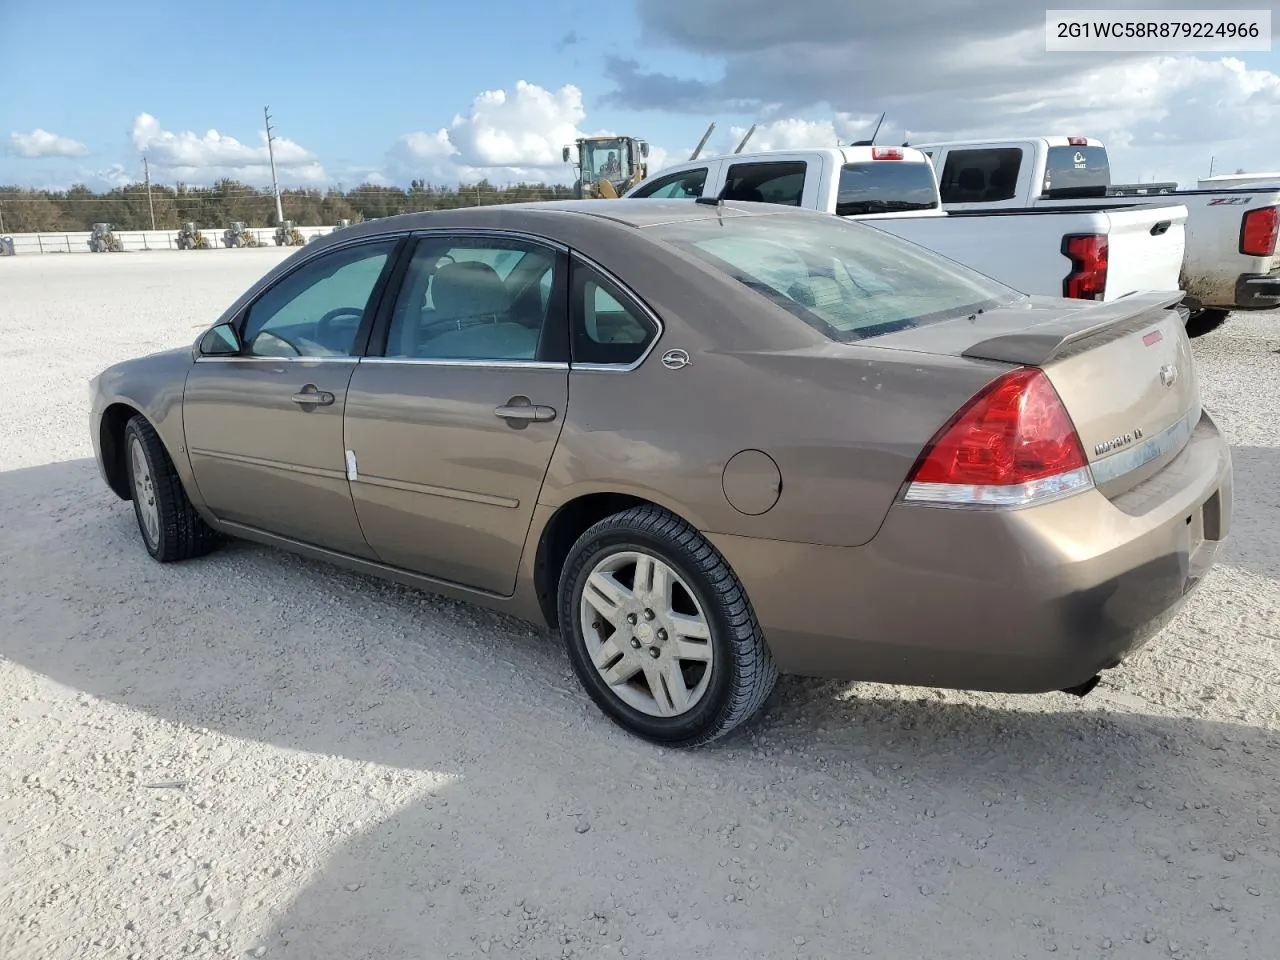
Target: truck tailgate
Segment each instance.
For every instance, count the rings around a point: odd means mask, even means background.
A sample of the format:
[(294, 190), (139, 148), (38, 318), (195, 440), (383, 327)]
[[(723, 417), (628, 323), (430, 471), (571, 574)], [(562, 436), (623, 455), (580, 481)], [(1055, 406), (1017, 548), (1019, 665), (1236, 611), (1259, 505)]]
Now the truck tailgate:
[(1192, 211), (1186, 227), (1186, 253), (1180, 285), (1192, 299), (1208, 307), (1230, 308), (1238, 305), (1239, 293), (1237, 286), (1242, 276), (1268, 276), (1280, 269), (1280, 256), (1252, 256), (1241, 253), (1244, 217), (1251, 211), (1280, 205), (1280, 188), (1249, 188), (1245, 189), (1187, 192), (1178, 198)]
[(1108, 267), (1105, 298), (1111, 300), (1136, 291), (1178, 289), (1185, 249), (1188, 211), (1184, 204), (1154, 207), (1147, 205), (1107, 210), (1108, 228)]

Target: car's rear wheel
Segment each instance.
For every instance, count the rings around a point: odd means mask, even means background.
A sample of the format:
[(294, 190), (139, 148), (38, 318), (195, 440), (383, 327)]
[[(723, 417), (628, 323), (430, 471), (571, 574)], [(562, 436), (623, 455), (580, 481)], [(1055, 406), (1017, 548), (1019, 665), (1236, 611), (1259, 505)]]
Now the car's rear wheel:
[(144, 544), (149, 554), (159, 562), (172, 562), (204, 555), (218, 544), (220, 537), (199, 515), (191, 505), (175, 468), (155, 430), (143, 416), (136, 415), (127, 422), (124, 434), (127, 471), (134, 510)]
[(713, 546), (685, 522), (658, 507), (642, 505), (603, 519), (584, 532), (570, 550), (559, 584), (559, 621), (574, 671), (596, 704), (619, 725), (642, 738), (671, 746), (693, 746), (714, 740), (740, 725), (763, 705), (778, 678), (777, 670), (742, 585)]

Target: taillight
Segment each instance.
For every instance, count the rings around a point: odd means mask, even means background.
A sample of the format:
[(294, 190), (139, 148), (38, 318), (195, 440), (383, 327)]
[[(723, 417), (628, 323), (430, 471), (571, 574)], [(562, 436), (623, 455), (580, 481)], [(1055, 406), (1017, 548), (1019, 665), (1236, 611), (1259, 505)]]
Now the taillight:
[(1093, 488), (1094, 482), (1080, 437), (1059, 395), (1043, 371), (1035, 368), (1019, 368), (995, 380), (965, 404), (935, 436), (917, 462), (903, 496), (906, 501), (955, 506), (1026, 506)]
[(904, 157), (903, 151), (899, 148), (885, 147), (872, 147), (872, 160), (902, 160)]
[(1063, 238), (1061, 252), (1071, 260), (1072, 270), (1063, 280), (1063, 297), (1091, 300), (1102, 300), (1105, 292), (1108, 267), (1109, 246), (1106, 235), (1069, 235)]
[(1280, 227), (1280, 208), (1273, 206), (1248, 211), (1243, 215), (1239, 251), (1242, 255), (1258, 257), (1271, 257), (1275, 253), (1278, 231)]

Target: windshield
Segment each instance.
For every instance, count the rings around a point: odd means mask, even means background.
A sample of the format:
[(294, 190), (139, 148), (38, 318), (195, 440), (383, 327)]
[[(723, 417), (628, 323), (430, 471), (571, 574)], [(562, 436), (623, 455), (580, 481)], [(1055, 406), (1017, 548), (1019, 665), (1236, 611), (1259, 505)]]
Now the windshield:
[(617, 180), (623, 177), (627, 160), (625, 139), (609, 139), (584, 144), (584, 149), (582, 177), (584, 182), (594, 182), (601, 179)]
[(888, 212), (933, 209), (939, 206), (938, 190), (931, 166), (926, 162), (871, 161), (845, 164), (841, 170), (836, 206), (836, 215), (843, 216)]
[(720, 218), (664, 224), (647, 228), (645, 233), (730, 276), (834, 340), (848, 342), (964, 316), (1021, 299), (1023, 295), (954, 261), (861, 223), (818, 214), (791, 215)]
[(1103, 197), (1110, 182), (1109, 160), (1104, 146), (1054, 146), (1047, 150), (1045, 175), (1043, 189), (1045, 195), (1053, 194), (1059, 196), (1078, 194)]

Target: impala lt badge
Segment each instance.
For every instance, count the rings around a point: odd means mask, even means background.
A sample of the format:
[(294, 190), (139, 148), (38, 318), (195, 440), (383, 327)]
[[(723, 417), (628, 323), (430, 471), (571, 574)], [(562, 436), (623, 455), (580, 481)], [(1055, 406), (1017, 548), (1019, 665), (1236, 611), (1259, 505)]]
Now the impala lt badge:
[(1095, 455), (1101, 455), (1127, 445), (1143, 438), (1143, 430), (1140, 428), (1136, 428), (1131, 432), (1106, 440), (1095, 445)]
[(1165, 387), (1172, 387), (1176, 382), (1178, 378), (1178, 367), (1174, 364), (1165, 364), (1160, 368), (1159, 375), (1161, 384)]

